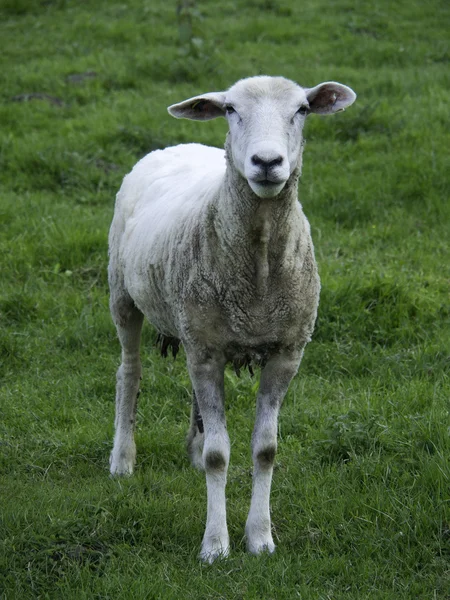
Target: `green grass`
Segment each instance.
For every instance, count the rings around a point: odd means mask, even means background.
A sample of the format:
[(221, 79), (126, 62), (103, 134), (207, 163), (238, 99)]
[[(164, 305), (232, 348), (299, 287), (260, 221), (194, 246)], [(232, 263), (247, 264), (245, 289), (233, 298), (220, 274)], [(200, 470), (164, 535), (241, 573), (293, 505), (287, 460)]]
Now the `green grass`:
[[(394, 599), (445, 599), (450, 597), (449, 371), (450, 367), (448, 118), (449, 6), (447, 2), (377, 2), (265, 0), (196, 1), (177, 17), (175, 2), (139, 1), (3, 0), (0, 4), (1, 69), (0, 74), (0, 378), (0, 598), (127, 599), (131, 598)], [(135, 477), (119, 481), (107, 477), (113, 429), (115, 373), (121, 352), (108, 311), (107, 236), (116, 192), (125, 173), (149, 150), (188, 141), (223, 145), (225, 122), (196, 123), (175, 121), (166, 114), (166, 106), (195, 94), (225, 88), (241, 77), (260, 73), (281, 74), (309, 87), (325, 80), (339, 80), (355, 89), (359, 99), (346, 113), (327, 118), (310, 117), (300, 191), (302, 204), (311, 223), (322, 280), (322, 296), (316, 332), (283, 407), (272, 497), (275, 556), (248, 557), (243, 536), (251, 489), (250, 441), (257, 379), (226, 372), (227, 410), (232, 452), (227, 492), (232, 553), (230, 559), (205, 567), (197, 559), (206, 513), (204, 476), (191, 468), (184, 450), (191, 390), (182, 352), (175, 362), (157, 356), (154, 331), (147, 326), (143, 338), (144, 377), (138, 415), (138, 463)]]

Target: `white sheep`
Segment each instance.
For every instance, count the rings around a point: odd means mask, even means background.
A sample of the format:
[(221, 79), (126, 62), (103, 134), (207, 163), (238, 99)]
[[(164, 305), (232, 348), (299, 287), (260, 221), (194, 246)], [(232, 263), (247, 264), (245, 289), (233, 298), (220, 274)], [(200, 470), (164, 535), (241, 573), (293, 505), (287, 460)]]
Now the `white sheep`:
[(145, 315), (163, 337), (164, 352), (169, 344), (183, 343), (194, 394), (188, 445), (193, 463), (206, 471), (207, 493), (207, 519), (200, 557), (208, 562), (229, 553), (225, 492), (230, 450), (224, 412), (224, 368), (228, 361), (238, 367), (254, 362), (262, 367), (252, 444), (254, 470), (251, 504), (246, 526), (247, 545), (250, 553), (273, 552), (269, 503), (274, 458), (276, 453), (278, 412), (291, 380), (297, 372), (305, 346), (310, 339), (316, 318), (320, 288), (309, 225), (296, 196), (303, 149), (302, 131), (307, 113), (332, 114), (354, 103), (356, 95), (349, 87), (330, 81), (311, 88), (303, 88), (289, 80), (264, 76), (240, 80), (226, 92), (208, 93), (171, 106), (168, 110), (171, 116), (202, 121), (225, 116), (230, 127), (224, 150), (196, 144), (180, 145), (152, 152), (142, 159), (125, 179), (119, 192), (109, 238), (111, 310), (122, 348), (122, 362), (117, 374), (115, 437), (109, 466), (112, 474), (132, 474), (135, 461), (134, 423), (141, 370), (139, 354), (141, 326)]

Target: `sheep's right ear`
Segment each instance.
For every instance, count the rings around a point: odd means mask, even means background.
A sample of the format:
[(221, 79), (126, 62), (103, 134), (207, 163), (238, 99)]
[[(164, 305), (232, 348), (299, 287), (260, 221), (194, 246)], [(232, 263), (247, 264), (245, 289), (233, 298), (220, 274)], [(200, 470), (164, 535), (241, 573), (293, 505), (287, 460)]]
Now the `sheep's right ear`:
[(168, 113), (177, 118), (182, 118), (194, 120), (210, 120), (219, 117), (225, 116), (225, 94), (222, 92), (214, 92), (205, 94), (191, 98), (180, 103), (172, 105), (168, 107)]

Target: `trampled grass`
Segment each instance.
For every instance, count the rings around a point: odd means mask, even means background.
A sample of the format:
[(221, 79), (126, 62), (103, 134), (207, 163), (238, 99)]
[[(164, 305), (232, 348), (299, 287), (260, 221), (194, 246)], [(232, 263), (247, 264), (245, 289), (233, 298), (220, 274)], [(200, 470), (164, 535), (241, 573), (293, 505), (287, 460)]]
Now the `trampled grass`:
[[(145, 0), (121, 2), (4, 0), (0, 3), (2, 60), (0, 95), (0, 215), (1, 235), (0, 348), (1, 399), (0, 448), (0, 598), (249, 598), (442, 599), (450, 597), (449, 367), (450, 363), (448, 147), (448, 3), (319, 1), (265, 0), (182, 3), (186, 9), (177, 15), (177, 3)], [(115, 371), (119, 360), (119, 347), (108, 312), (107, 235), (116, 192), (125, 173), (142, 155), (155, 148), (193, 140), (221, 146), (226, 124), (178, 122), (168, 117), (165, 106), (200, 92), (224, 88), (241, 77), (260, 73), (281, 74), (309, 87), (327, 79), (349, 84), (358, 94), (357, 103), (342, 116), (310, 117), (300, 195), (311, 225), (323, 284), (317, 329), (283, 407), (271, 504), (277, 553), (256, 558), (246, 555), (243, 533), (251, 486), (250, 440), (258, 376), (226, 374), (227, 410), (232, 449), (228, 491), (229, 526), (233, 549), (230, 559), (204, 567), (197, 559), (206, 512), (204, 477), (191, 469), (183, 447), (189, 416), (190, 386), (183, 357), (165, 361), (154, 351), (155, 333), (147, 326), (143, 341), (144, 377), (138, 415), (138, 462), (136, 476), (125, 481), (110, 480), (107, 469), (113, 429)]]

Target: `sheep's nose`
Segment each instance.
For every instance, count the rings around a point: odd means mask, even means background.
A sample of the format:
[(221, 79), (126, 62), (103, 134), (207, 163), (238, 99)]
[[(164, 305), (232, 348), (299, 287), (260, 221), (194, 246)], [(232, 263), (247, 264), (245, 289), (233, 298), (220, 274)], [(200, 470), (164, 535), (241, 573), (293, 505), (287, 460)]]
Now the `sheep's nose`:
[(257, 154), (254, 154), (251, 158), (251, 162), (256, 166), (262, 167), (267, 170), (271, 168), (276, 166), (280, 166), (283, 162), (283, 158), (280, 154), (268, 160), (265, 158), (263, 158)]

